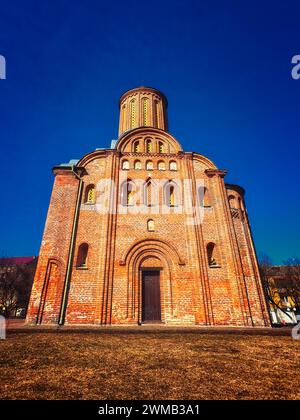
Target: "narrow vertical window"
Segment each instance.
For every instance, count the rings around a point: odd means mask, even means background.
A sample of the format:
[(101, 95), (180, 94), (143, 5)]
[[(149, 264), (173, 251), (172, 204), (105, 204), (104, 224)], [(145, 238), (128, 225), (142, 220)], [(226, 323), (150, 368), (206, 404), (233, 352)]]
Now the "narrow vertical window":
[(175, 203), (175, 197), (174, 190), (174, 186), (170, 186), (170, 192), (169, 203), (170, 207), (174, 207)]
[(129, 184), (127, 192), (127, 204), (128, 206), (132, 206), (133, 204), (133, 193), (131, 185)]
[(133, 206), (134, 204), (134, 196), (135, 198), (134, 189), (134, 185), (132, 181), (127, 181), (122, 184), (120, 192), (121, 192), (121, 202), (123, 206)]
[(202, 207), (211, 207), (210, 193), (206, 187), (200, 186), (198, 189), (198, 193), (199, 205)]
[(133, 143), (135, 144), (134, 145), (133, 150), (135, 153), (139, 153), (140, 151), (140, 145), (139, 141), (137, 141)]
[(237, 209), (237, 205), (235, 196), (231, 195), (230, 197), (229, 195), (228, 201), (229, 199), (229, 204), (231, 209)]
[(176, 203), (176, 195), (175, 186), (171, 183), (169, 181), (169, 183), (165, 185), (165, 204), (170, 207), (175, 207)]
[(207, 251), (208, 265), (211, 267), (218, 266), (218, 264), (216, 258), (216, 245), (213, 243), (209, 243), (207, 246)]
[(154, 101), (153, 119), (154, 119), (154, 127), (157, 128), (159, 127), (159, 103), (158, 101)]
[(159, 153), (161, 154), (165, 153), (165, 149), (164, 144), (163, 142), (159, 142)]
[(149, 100), (148, 98), (144, 98), (142, 99), (142, 103), (143, 121), (143, 125), (145, 126), (149, 126)]
[(146, 152), (148, 153), (152, 153), (152, 142), (151, 140), (147, 140), (146, 143)]
[(134, 98), (130, 103), (130, 127), (131, 129), (135, 127), (136, 125), (136, 106)]
[(123, 205), (128, 206), (133, 206), (134, 204), (134, 188), (133, 183), (129, 181), (129, 182), (124, 183), (123, 187), (122, 196), (123, 197), (122, 201)]
[(145, 186), (145, 203), (147, 206), (151, 206), (152, 204), (152, 186), (151, 182), (148, 182)]
[(95, 186), (92, 184), (87, 186), (85, 196), (85, 204), (94, 204), (95, 202)]
[(126, 105), (123, 105), (122, 110), (122, 124), (121, 131), (123, 132), (127, 130), (126, 123)]
[(84, 243), (80, 245), (78, 249), (77, 259), (77, 263), (76, 264), (77, 268), (86, 268), (87, 266), (88, 253), (89, 247), (87, 243)]

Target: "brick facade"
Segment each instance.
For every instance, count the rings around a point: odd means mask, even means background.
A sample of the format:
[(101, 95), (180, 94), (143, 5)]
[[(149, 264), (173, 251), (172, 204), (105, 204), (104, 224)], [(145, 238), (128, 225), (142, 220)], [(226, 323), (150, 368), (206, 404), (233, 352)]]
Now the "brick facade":
[[(167, 132), (167, 101), (163, 94), (153, 88), (138, 88), (123, 94), (120, 103), (120, 116), (119, 139), (111, 149), (100, 149), (88, 154), (75, 164), (65, 165), (54, 168), (55, 180), (27, 318), (27, 323), (62, 324), (143, 324), (143, 273), (153, 270), (159, 277), (161, 319), (157, 320), (169, 325), (189, 325), (268, 326), (269, 321), (244, 199), (244, 190), (237, 186), (224, 184), (225, 171), (219, 170), (209, 159), (197, 153), (184, 152), (176, 139)], [(82, 249), (88, 249), (87, 254), (82, 256)]]

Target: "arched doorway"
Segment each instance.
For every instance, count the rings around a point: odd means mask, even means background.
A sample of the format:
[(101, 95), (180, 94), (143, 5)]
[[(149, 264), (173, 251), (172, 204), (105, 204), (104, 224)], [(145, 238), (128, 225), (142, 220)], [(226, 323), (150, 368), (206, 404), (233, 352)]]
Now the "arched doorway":
[(161, 306), (162, 300), (162, 289), (161, 285), (163, 268), (162, 267), (162, 262), (159, 257), (152, 255), (148, 255), (142, 259), (140, 264), (141, 278), (141, 319), (142, 323), (158, 323), (162, 322), (162, 310)]
[(160, 277), (160, 269), (143, 269), (142, 272), (142, 323), (158, 323), (162, 321), (161, 314), (161, 300)]
[[(174, 247), (167, 242), (157, 238), (149, 238), (135, 243), (124, 253), (120, 262), (120, 266), (125, 268), (124, 273), (127, 277), (128, 281), (127, 286), (127, 294), (126, 317), (130, 323), (136, 323), (140, 325), (146, 322), (151, 323), (170, 323), (174, 318), (173, 283), (174, 274), (178, 265), (183, 267), (185, 263)], [(152, 319), (147, 321), (145, 315), (145, 299), (149, 292), (149, 287), (157, 297), (154, 302), (160, 302), (160, 318), (158, 310), (159, 304), (154, 305), (156, 316), (153, 315)], [(160, 280), (152, 280), (153, 284), (144, 284), (153, 275)], [(160, 290), (160, 297), (158, 297), (158, 287)]]

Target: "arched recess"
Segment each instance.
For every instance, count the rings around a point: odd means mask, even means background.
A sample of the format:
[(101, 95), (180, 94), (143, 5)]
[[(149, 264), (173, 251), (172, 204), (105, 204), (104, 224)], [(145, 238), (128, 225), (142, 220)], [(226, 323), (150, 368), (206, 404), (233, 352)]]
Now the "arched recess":
[(162, 194), (163, 192), (163, 202), (164, 206), (171, 207), (181, 206), (182, 204), (183, 191), (182, 190), (182, 185), (179, 186), (174, 180), (169, 180), (164, 184)]
[(199, 164), (203, 167), (203, 170), (208, 169), (217, 169), (217, 168), (213, 161), (212, 161), (208, 158), (207, 157), (195, 152), (193, 154), (193, 161), (198, 163)]
[(156, 181), (155, 179), (149, 178), (145, 181), (145, 182), (143, 186), (143, 202), (145, 206), (152, 207), (157, 206), (159, 203), (159, 196), (160, 190), (159, 185)]
[(54, 257), (48, 260), (45, 276), (43, 284), (38, 312), (36, 323), (40, 324), (43, 322), (50, 322), (54, 320), (52, 318), (54, 313), (56, 317), (58, 322), (58, 317), (57, 308), (59, 308), (61, 303), (63, 287), (62, 270), (62, 259)]
[(126, 265), (130, 264), (130, 262), (134, 255), (142, 249), (146, 248), (147, 249), (158, 249), (162, 252), (166, 254), (172, 256), (172, 261), (176, 262), (179, 265), (185, 265), (184, 259), (180, 255), (176, 248), (171, 244), (161, 239), (155, 238), (150, 238), (135, 242), (123, 255), (120, 261), (120, 265)]
[(146, 146), (146, 140), (152, 140), (152, 148), (153, 152), (157, 152), (153, 148), (158, 140), (164, 143), (166, 149), (166, 153), (170, 153), (175, 154), (183, 151), (182, 147), (178, 141), (169, 133), (156, 128), (150, 127), (139, 127), (129, 132), (125, 132), (118, 140), (116, 146), (116, 150), (123, 152), (132, 152), (132, 144), (138, 140), (144, 141), (145, 148), (144, 151), (145, 153), (147, 149)]
[(172, 259), (164, 252), (160, 249), (153, 247), (144, 248), (137, 252), (130, 261), (130, 263), (127, 268), (127, 277), (128, 281), (127, 286), (127, 317), (141, 324), (142, 318), (142, 279), (144, 269), (154, 268), (159, 271), (160, 281), (160, 297), (162, 321), (165, 322), (167, 318), (173, 317), (173, 304), (172, 281), (173, 266)]
[(161, 303), (162, 321), (173, 317), (173, 294), (172, 289), (173, 277), (176, 265), (185, 265), (184, 261), (179, 255), (175, 247), (162, 240), (153, 238), (135, 242), (124, 255), (122, 260), (120, 261), (120, 265), (126, 266), (127, 276), (127, 316), (129, 320), (140, 323), (142, 318), (142, 270), (144, 261), (155, 258), (161, 262), (160, 280), (161, 294)]

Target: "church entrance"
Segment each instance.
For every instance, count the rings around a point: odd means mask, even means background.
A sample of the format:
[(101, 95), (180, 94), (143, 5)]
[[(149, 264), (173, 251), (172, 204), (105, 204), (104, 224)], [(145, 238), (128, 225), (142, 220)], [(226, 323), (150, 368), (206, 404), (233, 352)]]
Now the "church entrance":
[(142, 271), (142, 323), (152, 323), (161, 322), (161, 310), (160, 287), (160, 270), (149, 270), (145, 271)]

